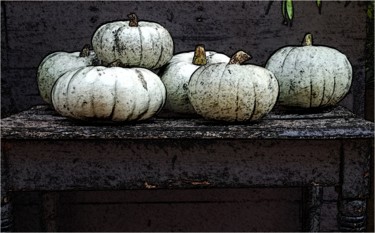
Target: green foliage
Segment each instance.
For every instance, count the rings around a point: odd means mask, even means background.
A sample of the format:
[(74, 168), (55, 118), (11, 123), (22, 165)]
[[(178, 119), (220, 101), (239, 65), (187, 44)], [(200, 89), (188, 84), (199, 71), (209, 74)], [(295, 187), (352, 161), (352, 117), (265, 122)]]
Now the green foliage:
[[(282, 3), (282, 14), (284, 19), (283, 24), (292, 26), (292, 24), (294, 13), (294, 11), (293, 0), (283, 0)], [(318, 8), (319, 12), (320, 15), (321, 13), (322, 5), (322, 1), (320, 0), (316, 0), (316, 4)]]
[(368, 5), (367, 11), (367, 15), (369, 19), (373, 19), (374, 17), (374, 1), (371, 1)]

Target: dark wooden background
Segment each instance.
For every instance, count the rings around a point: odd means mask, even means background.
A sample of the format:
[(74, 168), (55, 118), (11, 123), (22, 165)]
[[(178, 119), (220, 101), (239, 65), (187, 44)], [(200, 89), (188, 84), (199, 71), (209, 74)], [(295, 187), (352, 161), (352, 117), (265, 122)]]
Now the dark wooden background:
[[(323, 1), (322, 14), (318, 13), (315, 1), (294, 1), (294, 21), (291, 27), (282, 24), (281, 2), (276, 1), (271, 5), (266, 1), (170, 1), (136, 2), (132, 1), (102, 2), (51, 1), (27, 2), (1, 1), (1, 111), (2, 117), (27, 109), (34, 105), (43, 103), (38, 91), (36, 79), (36, 70), (41, 60), (50, 53), (56, 51), (76, 51), (81, 49), (83, 45), (90, 42), (95, 29), (105, 22), (124, 19), (129, 12), (136, 12), (141, 20), (156, 21), (165, 27), (172, 35), (175, 45), (175, 53), (192, 50), (197, 43), (204, 43), (207, 49), (225, 53), (229, 55), (240, 49), (247, 51), (254, 57), (249, 63), (264, 65), (271, 54), (280, 47), (300, 44), (305, 33), (312, 32), (315, 44), (333, 47), (347, 55), (353, 67), (354, 76), (351, 91), (341, 104), (361, 116), (365, 116), (365, 57), (367, 2), (359, 1)], [(259, 230), (264, 231), (273, 230), (296, 231), (300, 230), (300, 206), (302, 199), (301, 190), (289, 189), (254, 189), (249, 193), (239, 190), (212, 190), (206, 193), (201, 190), (172, 191), (153, 191), (153, 194), (141, 191), (107, 192), (71, 192), (60, 195), (61, 210), (60, 223), (63, 230), (89, 231), (134, 230), (151, 230), (160, 229), (165, 231), (194, 230)], [(43, 229), (39, 221), (41, 193), (16, 194), (16, 222), (17, 230), (30, 230), (37, 231)], [(337, 212), (334, 202), (337, 193), (332, 189), (325, 198), (322, 230), (336, 229), (335, 216)], [(134, 219), (127, 222), (122, 218)], [(142, 219), (149, 219), (145, 223)]]

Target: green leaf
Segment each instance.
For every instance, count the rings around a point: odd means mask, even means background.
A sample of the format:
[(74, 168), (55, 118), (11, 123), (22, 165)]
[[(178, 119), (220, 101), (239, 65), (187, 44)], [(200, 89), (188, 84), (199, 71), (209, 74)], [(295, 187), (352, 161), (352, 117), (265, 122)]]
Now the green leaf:
[(321, 0), (316, 0), (316, 3), (319, 10), (319, 14), (321, 14), (322, 3)]
[(288, 17), (291, 22), (293, 18), (293, 1), (291, 0), (286, 0), (286, 12)]
[(368, 4), (367, 13), (367, 15), (369, 19), (373, 19), (374, 17), (374, 2), (372, 2)]
[(316, 3), (319, 9), (321, 6), (321, 0), (316, 0)]
[(282, 12), (283, 18), (287, 17), (285, 15), (286, 9), (285, 11), (286, 7), (286, 3), (285, 5), (286, 0), (283, 0), (282, 3)]

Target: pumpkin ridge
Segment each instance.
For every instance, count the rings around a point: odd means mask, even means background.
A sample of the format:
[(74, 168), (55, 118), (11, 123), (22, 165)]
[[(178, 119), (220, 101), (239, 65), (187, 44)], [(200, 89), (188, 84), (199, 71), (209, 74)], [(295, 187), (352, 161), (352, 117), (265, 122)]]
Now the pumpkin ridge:
[[(350, 79), (350, 83), (349, 81), (346, 86), (348, 87), (345, 89), (350, 89), (350, 88), (352, 81), (352, 68), (350, 63), (346, 56), (343, 57), (346, 59), (344, 59), (346, 66), (347, 64), (348, 72), (348, 76), (351, 77)], [(340, 97), (339, 99), (341, 100), (345, 97), (347, 93), (344, 92)]]
[(141, 81), (143, 87), (146, 91), (148, 90), (147, 86), (147, 82), (146, 82), (142, 73), (142, 72), (137, 69), (135, 69), (136, 75), (137, 73), (137, 79), (138, 77), (139, 81)]
[(240, 79), (237, 80), (236, 91), (236, 107), (235, 112), (236, 114), (235, 121), (238, 121), (238, 117), (239, 103), (239, 87)]
[[(66, 91), (66, 95), (65, 100), (69, 100), (69, 92), (72, 80), (76, 78), (77, 78), (78, 74), (82, 71), (89, 68), (89, 69), (93, 69), (90, 67), (82, 67), (84, 68), (80, 68), (75, 71), (72, 75), (69, 75), (69, 79)], [(80, 117), (73, 113), (75, 112), (70, 111), (71, 107), (70, 106), (66, 106), (66, 107), (70, 114), (74, 117)], [(69, 104), (69, 101), (68, 102)]]
[(142, 71), (138, 70), (139, 69), (134, 69), (134, 70), (137, 75), (138, 80), (140, 81), (143, 87), (146, 91), (147, 95), (147, 106), (144, 111), (138, 114), (136, 120), (140, 120), (141, 119), (146, 115), (149, 113), (150, 108), (150, 104), (152, 96), (150, 96), (150, 92), (148, 91), (147, 90), (147, 83), (143, 76)]
[(257, 101), (256, 101), (257, 99), (256, 88), (254, 83), (252, 83), (254, 95), (254, 100), (252, 112), (251, 111), (250, 118), (248, 119), (252, 120), (256, 110), (257, 105)]
[(325, 95), (325, 90), (326, 88), (325, 87), (326, 83), (324, 78), (323, 81), (323, 85), (322, 98), (320, 102), (319, 106), (323, 106), (326, 104), (323, 104), (324, 99)]
[(139, 64), (142, 65), (143, 55), (143, 45), (142, 32), (141, 27), (137, 26), (139, 27), (137, 27), (138, 29), (140, 41), (140, 57)]
[[(136, 114), (138, 115), (134, 118), (134, 110), (137, 109), (138, 109), (137, 102), (138, 101), (134, 101), (134, 104), (130, 115), (129, 116), (130, 119), (133, 120), (138, 120), (147, 113), (149, 105), (150, 105), (150, 95), (146, 88), (145, 89), (148, 96), (147, 104), (147, 108), (142, 112)], [(144, 89), (143, 83), (139, 77), (139, 73), (141, 73), (141, 71), (135, 68), (134, 70), (133, 70), (136, 75), (136, 77), (132, 76), (141, 82), (141, 84), (143, 87)], [(143, 81), (145, 82), (144, 79)]]
[[(222, 80), (223, 78), (228, 65), (228, 62), (224, 67), (223, 71), (219, 79), (219, 86), (217, 90), (218, 91), (217, 96), (217, 98), (216, 103), (219, 104), (220, 100), (220, 95)], [(218, 67), (222, 64), (219, 63), (217, 64), (213, 64), (217, 67)], [(220, 110), (221, 112), (221, 109)]]
[[(119, 27), (114, 34), (114, 38), (115, 48), (113, 48), (113, 52), (114, 56), (113, 61), (116, 61), (121, 54), (119, 53), (124, 50), (120, 45), (120, 41), (121, 41), (119, 36), (120, 34), (121, 27)], [(110, 63), (111, 65), (111, 62), (107, 62)], [(121, 62), (122, 64), (122, 61)]]
[(334, 96), (336, 87), (336, 76), (333, 76), (334, 81), (333, 84), (333, 88), (332, 93), (329, 98), (326, 104), (328, 105), (328, 103), (329, 105)]
[[(98, 118), (96, 113), (95, 110), (95, 100), (94, 95), (91, 95), (91, 105), (92, 113), (94, 118)], [(85, 76), (88, 76), (88, 72), (89, 73), (93, 70), (97, 68), (98, 67), (92, 67), (91, 69), (86, 72)], [(92, 83), (90, 86), (90, 89), (92, 89)], [(98, 77), (95, 77), (95, 79), (98, 79)]]
[(287, 54), (286, 54), (281, 67), (282, 67), (282, 71), (283, 71), (286, 60), (291, 52), (297, 48), (299, 47), (295, 47), (291, 49), (290, 49)]
[(313, 87), (312, 77), (313, 76), (309, 75), (310, 81), (310, 106), (309, 106), (311, 109), (313, 100), (314, 96), (313, 98), (313, 94), (312, 91), (313, 93), (313, 89), (312, 85)]
[[(147, 92), (148, 96), (148, 100), (147, 105), (148, 105), (145, 111), (141, 114), (140, 113), (138, 119), (143, 119), (143, 116), (148, 115), (155, 115), (161, 108), (164, 104), (161, 104), (156, 111), (149, 111), (153, 109), (150, 108), (151, 98), (153, 98), (153, 96), (150, 96), (150, 92), (149, 91)], [(157, 88), (158, 90), (160, 89), (158, 88)]]
[[(154, 115), (158, 113), (162, 110), (164, 106), (166, 101), (165, 102), (166, 94), (166, 89), (164, 85), (161, 81), (160, 78), (156, 83), (157, 87), (157, 89), (159, 93), (162, 98), (160, 99), (162, 99), (162, 103), (160, 104), (159, 105), (158, 109), (151, 114)], [(159, 81), (160, 80), (160, 83)]]
[(126, 120), (135, 120), (133, 119), (134, 111), (136, 108), (136, 101), (134, 101), (131, 107), (131, 109), (130, 113), (127, 117)]
[(139, 120), (143, 118), (143, 116), (144, 116), (149, 113), (148, 110), (149, 112), (150, 102), (150, 96), (149, 92), (147, 92), (149, 99), (148, 97), (147, 108), (143, 112), (138, 114), (135, 120)]
[[(154, 66), (152, 66), (152, 70), (153, 69), (158, 66), (163, 54), (164, 48), (163, 43), (161, 43), (160, 52), (159, 56)], [(158, 35), (158, 38), (162, 38), (161, 37), (159, 30), (156, 30)]]
[[(210, 66), (203, 66), (203, 68), (201, 72), (199, 73), (201, 74)], [(196, 80), (195, 86), (197, 86), (199, 79), (199, 75), (198, 78)], [(199, 70), (197, 69), (193, 74), (197, 71)], [(190, 80), (191, 80), (190, 78), (189, 82), (190, 84)]]
[(114, 87), (114, 102), (111, 112), (109, 116), (110, 119), (114, 120), (113, 118), (115, 113), (117, 100), (117, 86), (118, 80), (116, 76)]
[(103, 38), (105, 34), (104, 32), (106, 31), (103, 29), (108, 28), (109, 28), (110, 24), (106, 24), (108, 25), (104, 25), (104, 28), (103, 26), (99, 29), (98, 34), (101, 33), (100, 42), (100, 53), (97, 54), (99, 55), (100, 57), (102, 53), (105, 48), (105, 44), (107, 43), (103, 43)]
[[(160, 112), (163, 108), (166, 102), (164, 97), (163, 99), (162, 97), (162, 104), (159, 105), (159, 107), (155, 113), (156, 114)], [(165, 91), (164, 95), (161, 96), (166, 96), (166, 88)], [(163, 92), (163, 89), (162, 88), (158, 89), (162, 91), (160, 92)]]

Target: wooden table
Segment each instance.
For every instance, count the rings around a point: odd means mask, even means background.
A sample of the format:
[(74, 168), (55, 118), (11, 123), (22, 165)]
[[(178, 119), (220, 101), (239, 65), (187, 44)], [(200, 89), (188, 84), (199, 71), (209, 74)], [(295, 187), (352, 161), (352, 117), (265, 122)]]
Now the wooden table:
[(100, 125), (94, 123), (73, 121), (60, 116), (46, 106), (36, 106), (31, 109), (1, 120), (2, 154), (2, 213), (1, 226), (3, 231), (12, 229), (12, 207), (11, 196), (13, 191), (109, 190), (140, 189), (269, 187), (305, 187), (309, 194), (305, 212), (304, 231), (319, 231), (322, 194), (325, 188), (334, 186), (339, 187), (338, 219), (340, 231), (364, 231), (366, 226), (366, 201), (369, 196), (369, 162), (373, 152), (374, 124), (357, 117), (342, 107), (307, 113), (275, 111), (262, 120), (254, 123), (229, 124), (196, 118), (157, 117), (144, 122)]

